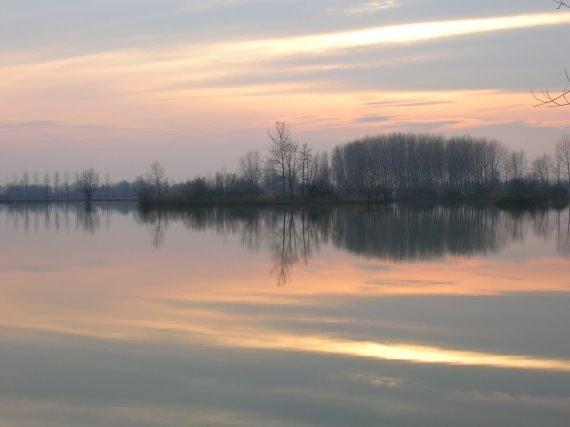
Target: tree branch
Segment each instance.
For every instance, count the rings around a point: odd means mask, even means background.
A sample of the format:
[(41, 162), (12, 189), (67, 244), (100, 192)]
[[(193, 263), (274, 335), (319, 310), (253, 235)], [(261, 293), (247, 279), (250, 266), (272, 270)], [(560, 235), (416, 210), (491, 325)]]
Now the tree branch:
[[(561, 107), (570, 106), (570, 89), (567, 85), (560, 94), (552, 95), (549, 91), (544, 90), (537, 94), (536, 92), (532, 91), (532, 95), (534, 99), (539, 102), (534, 107), (540, 107), (544, 106), (549, 107)], [(570, 0), (553, 0), (554, 3), (557, 4), (557, 10), (561, 10), (563, 8), (570, 8)], [(566, 76), (568, 81), (570, 82), (570, 77), (568, 71), (566, 71)]]
[[(554, 95), (547, 91), (541, 91), (537, 93), (533, 91), (532, 92), (534, 99), (539, 102), (534, 106), (537, 107), (543, 106), (550, 107), (557, 107), (570, 106), (570, 89), (567, 85), (561, 93)], [(567, 70), (566, 72), (566, 77), (570, 83), (570, 76)]]

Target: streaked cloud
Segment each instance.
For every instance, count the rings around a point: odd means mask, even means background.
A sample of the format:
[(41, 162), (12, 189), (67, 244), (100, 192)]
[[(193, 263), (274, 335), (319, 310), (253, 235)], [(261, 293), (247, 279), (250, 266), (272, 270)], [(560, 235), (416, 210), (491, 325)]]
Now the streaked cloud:
[(259, 40), (218, 45), (218, 47), (223, 54), (234, 55), (252, 53), (268, 55), (314, 54), (328, 51), (366, 47), (381, 44), (401, 44), (422, 42), (444, 38), (534, 27), (563, 25), (570, 23), (570, 14), (546, 13), (548, 14), (538, 14), (503, 16), (472, 19), (412, 23), (340, 32), (295, 37)]

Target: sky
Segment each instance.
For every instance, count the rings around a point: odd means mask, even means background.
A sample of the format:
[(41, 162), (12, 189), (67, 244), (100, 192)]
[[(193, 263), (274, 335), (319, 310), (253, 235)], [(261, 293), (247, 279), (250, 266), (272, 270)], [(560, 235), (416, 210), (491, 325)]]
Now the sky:
[(268, 130), (276, 120), (290, 123), (296, 139), (323, 151), (365, 135), (398, 131), (477, 136), (498, 139), (514, 149), (524, 149), (532, 156), (551, 150), (563, 133), (570, 133), (570, 109), (534, 108), (531, 89), (563, 89), (565, 67), (570, 67), (570, 53), (566, 45), (570, 35), (570, 11), (558, 11), (550, 0), (311, 0), (97, 0), (0, 0), (0, 180), (24, 172), (72, 171), (92, 166), (116, 179), (131, 179), (144, 172), (151, 161), (160, 160), (171, 178), (180, 179), (221, 169), (234, 170), (239, 156), (249, 150), (265, 150)]

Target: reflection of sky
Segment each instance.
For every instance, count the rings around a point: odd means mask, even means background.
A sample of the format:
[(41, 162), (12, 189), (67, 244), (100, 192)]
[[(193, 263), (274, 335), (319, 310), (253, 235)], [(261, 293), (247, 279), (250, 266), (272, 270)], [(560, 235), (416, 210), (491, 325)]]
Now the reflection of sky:
[[(386, 258), (362, 257), (325, 239), (306, 262), (301, 258), (292, 267), (290, 282), (278, 288), (272, 275), (274, 238), (281, 233), (266, 233), (256, 247), (227, 222), (225, 232), (188, 228), (174, 219), (168, 221), (160, 247), (156, 247), (154, 224), (134, 220), (135, 211), (98, 210), (84, 228), (72, 209), (67, 223), (62, 209), (30, 211), (28, 231), (23, 228), (23, 215), (0, 208), (0, 308), (3, 314), (0, 326), (0, 424), (30, 426), (120, 425), (124, 426), (233, 425), (450, 425), (563, 426), (570, 413), (570, 347), (568, 303), (570, 265), (557, 248), (557, 215), (524, 217), (523, 236), (497, 247), (497, 252), (397, 261)], [(561, 224), (567, 224), (568, 212), (562, 211)], [(61, 231), (55, 231), (56, 217)]]

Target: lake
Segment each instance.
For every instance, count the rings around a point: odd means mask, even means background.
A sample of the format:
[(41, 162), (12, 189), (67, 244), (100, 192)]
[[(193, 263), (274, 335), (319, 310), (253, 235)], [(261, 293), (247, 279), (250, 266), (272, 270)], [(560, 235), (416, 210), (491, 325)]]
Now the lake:
[(569, 208), (506, 212), (490, 206), (399, 205), (335, 207), (304, 209), (208, 208), (185, 210), (140, 211), (134, 203), (94, 204), (0, 205), (0, 425), (9, 427), (162, 426), (567, 426), (570, 415), (570, 223)]

